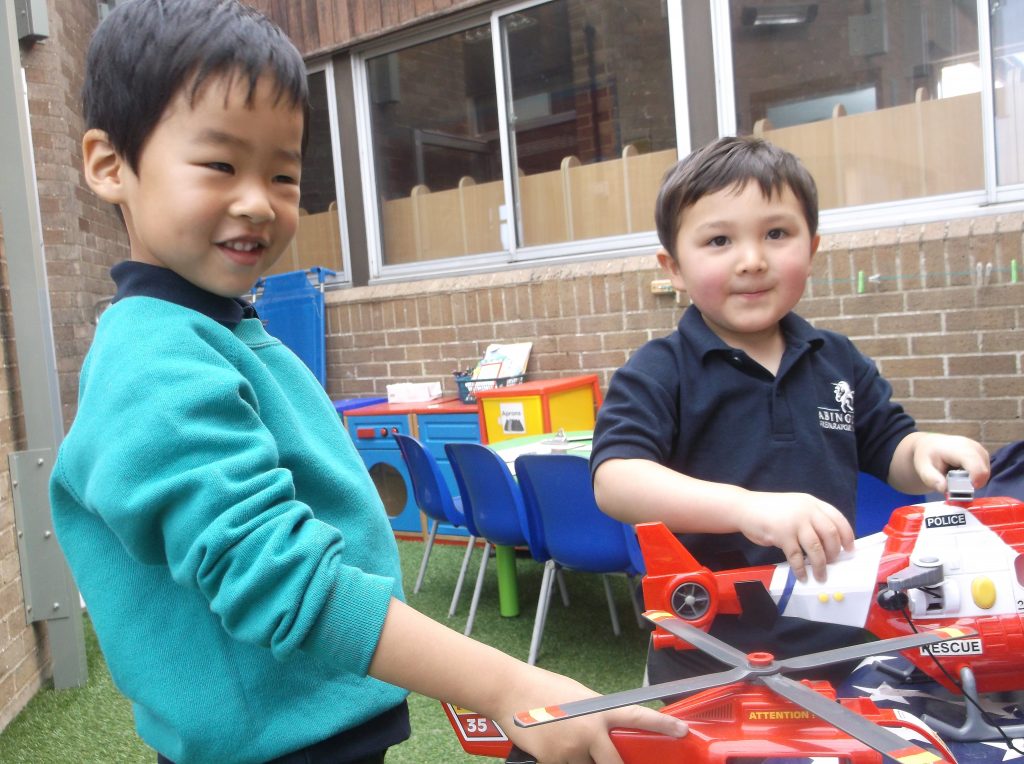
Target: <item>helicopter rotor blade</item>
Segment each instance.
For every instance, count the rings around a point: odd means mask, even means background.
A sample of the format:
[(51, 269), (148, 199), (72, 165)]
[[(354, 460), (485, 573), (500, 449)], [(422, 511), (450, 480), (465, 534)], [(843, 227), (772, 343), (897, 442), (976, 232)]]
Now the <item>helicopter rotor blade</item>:
[(531, 727), (547, 723), (660, 699), (670, 696), (682, 695), (743, 680), (750, 675), (750, 671), (739, 668), (734, 668), (727, 671), (662, 683), (592, 698), (518, 712), (514, 716), (514, 723), (519, 727)]
[(778, 661), (781, 671), (803, 670), (859, 658), (864, 658), (883, 653), (894, 652), (944, 641), (974, 636), (978, 633), (970, 627), (958, 627), (952, 626), (898, 637), (808, 654)]
[(874, 723), (836, 702), (817, 692), (806, 685), (778, 674), (760, 675), (759, 680), (786, 699), (810, 712), (883, 755), (903, 764), (935, 764), (946, 761), (942, 757), (906, 740), (887, 729)]
[(731, 666), (745, 668), (749, 665), (747, 655), (741, 651), (701, 630), (689, 624), (674, 614), (664, 611), (649, 610), (643, 614), (645, 618), (674, 636), (690, 644), (711, 656)]

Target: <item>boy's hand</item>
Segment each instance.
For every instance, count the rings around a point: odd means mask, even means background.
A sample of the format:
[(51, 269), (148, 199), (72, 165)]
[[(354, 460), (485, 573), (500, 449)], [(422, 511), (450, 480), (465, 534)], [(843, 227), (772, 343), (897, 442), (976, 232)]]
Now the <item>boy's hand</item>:
[(945, 435), (933, 433), (919, 433), (914, 443), (913, 456), (913, 466), (919, 480), (931, 490), (944, 494), (946, 490), (946, 473), (952, 469), (965, 469), (969, 474), (974, 488), (982, 488), (987, 482), (990, 475), (990, 460), (988, 452), (978, 443), (966, 437)]
[(852, 550), (854, 546), (854, 531), (845, 517), (835, 507), (808, 494), (795, 493), (751, 492), (750, 502), (740, 510), (739, 518), (739, 530), (752, 542), (762, 546), (776, 546), (782, 550), (796, 577), (806, 583), (808, 562), (817, 581), (824, 582), (826, 578), (826, 564), (835, 560), (843, 549)]
[(687, 725), (680, 720), (652, 709), (639, 706), (631, 706), (526, 729), (515, 726), (512, 717), (515, 712), (592, 697), (598, 695), (575, 680), (538, 668), (523, 677), (527, 683), (507, 690), (502, 699), (502, 707), (508, 711), (496, 719), (517, 746), (530, 754), (541, 764), (622, 764), (622, 759), (609, 736), (610, 730), (617, 727), (643, 729), (679, 738), (688, 732)]

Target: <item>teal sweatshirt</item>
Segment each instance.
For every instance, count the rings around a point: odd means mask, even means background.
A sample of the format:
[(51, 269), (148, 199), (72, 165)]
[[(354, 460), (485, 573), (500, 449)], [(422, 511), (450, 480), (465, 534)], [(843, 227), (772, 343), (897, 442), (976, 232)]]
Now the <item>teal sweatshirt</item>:
[(402, 702), (406, 691), (366, 676), (392, 596), (402, 598), (398, 551), (382, 503), (332, 404), (309, 370), (252, 317), (231, 329), (194, 310), (155, 298), (135, 296), (120, 300), (104, 312), (82, 370), (78, 414), (61, 447), (50, 484), (55, 528), (87, 607), (116, 685), (132, 701), (139, 736), (175, 762), (259, 762), (299, 749), (361, 723)]

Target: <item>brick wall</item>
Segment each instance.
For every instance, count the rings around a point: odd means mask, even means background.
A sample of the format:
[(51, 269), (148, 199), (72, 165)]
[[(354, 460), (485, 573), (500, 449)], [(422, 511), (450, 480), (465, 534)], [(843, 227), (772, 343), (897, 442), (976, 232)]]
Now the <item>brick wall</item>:
[[(991, 449), (1024, 437), (1022, 361), (1024, 354), (1024, 283), (1010, 283), (1011, 260), (1021, 264), (1023, 214), (1011, 214), (824, 237), (808, 288), (798, 310), (816, 325), (848, 334), (892, 382), (896, 395), (922, 427), (974, 437)], [(671, 295), (652, 295), (649, 282), (662, 276), (652, 255), (628, 259), (539, 267), (491, 274), (372, 286), (327, 294), (329, 391), (333, 398), (385, 393), (388, 381), (443, 380), (446, 392), (456, 394), (451, 371), (471, 366), (494, 341), (534, 341), (529, 370), (532, 379), (598, 372), (603, 390), (612, 374), (642, 342), (672, 331), (682, 311)], [(977, 283), (976, 266), (992, 263), (986, 283)]]
[(44, 626), (26, 624), (20, 562), (18, 551), (8, 454), (26, 448), (14, 337), (11, 330), (12, 320), (2, 223), (0, 219), (0, 730), (4, 727), (36, 693), (49, 671), (50, 659)]

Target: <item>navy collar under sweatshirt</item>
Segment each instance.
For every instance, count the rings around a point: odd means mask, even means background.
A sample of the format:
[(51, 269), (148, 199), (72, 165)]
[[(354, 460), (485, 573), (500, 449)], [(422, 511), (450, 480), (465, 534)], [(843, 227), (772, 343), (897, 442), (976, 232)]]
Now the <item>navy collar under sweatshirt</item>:
[(110, 274), (118, 289), (111, 303), (115, 303), (124, 298), (134, 296), (146, 296), (165, 300), (197, 311), (229, 328), (233, 328), (245, 318), (258, 318), (256, 310), (249, 302), (241, 298), (224, 297), (207, 291), (187, 280), (172, 270), (151, 264), (128, 260), (118, 263), (111, 270)]

